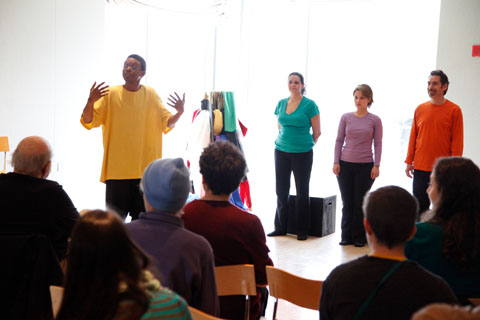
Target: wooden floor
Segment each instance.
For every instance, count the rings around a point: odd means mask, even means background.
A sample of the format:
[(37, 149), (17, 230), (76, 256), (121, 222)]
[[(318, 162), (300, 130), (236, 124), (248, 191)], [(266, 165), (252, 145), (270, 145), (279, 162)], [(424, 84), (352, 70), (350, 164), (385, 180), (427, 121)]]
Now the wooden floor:
[[(341, 264), (361, 256), (369, 253), (368, 245), (362, 248), (357, 248), (353, 246), (339, 246), (341, 234), (340, 235), (341, 212), (342, 204), (341, 200), (337, 199), (336, 206), (335, 233), (322, 237), (315, 237), (309, 236), (306, 241), (298, 241), (295, 235), (291, 235), (276, 237), (267, 237), (267, 245), (271, 251), (270, 256), (275, 266), (297, 275), (311, 279), (320, 280), (324, 280), (328, 275), (332, 269)], [(302, 320), (319, 319), (319, 315), (318, 311), (298, 307), (285, 301), (280, 300), (277, 312), (277, 319), (282, 320)], [(257, 204), (257, 212), (262, 214), (258, 215), (267, 233), (273, 230), (273, 226), (276, 198), (270, 199), (265, 198)], [(265, 319), (272, 319), (273, 312), (274, 298), (269, 297)]]
[[(368, 246), (361, 248), (357, 248), (353, 246), (341, 246), (338, 244), (340, 240), (340, 234), (337, 227), (337, 232), (333, 234), (323, 237), (310, 237), (305, 241), (298, 241), (294, 235), (290, 235), (278, 237), (267, 237), (267, 243), (271, 251), (270, 256), (274, 262), (275, 266), (297, 275), (307, 278), (318, 280), (324, 280), (333, 268), (342, 263), (352, 260), (369, 252)], [(276, 319), (285, 320), (301, 319), (302, 320), (319, 319), (318, 311), (311, 310), (298, 307), (285, 301), (280, 300)], [(265, 319), (272, 319), (274, 299), (269, 297)]]

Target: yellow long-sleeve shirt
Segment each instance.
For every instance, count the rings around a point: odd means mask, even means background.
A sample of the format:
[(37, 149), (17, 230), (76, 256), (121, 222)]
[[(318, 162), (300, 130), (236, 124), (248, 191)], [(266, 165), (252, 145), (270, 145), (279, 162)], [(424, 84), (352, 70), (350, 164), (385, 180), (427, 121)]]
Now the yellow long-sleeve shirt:
[(165, 107), (153, 88), (142, 85), (138, 91), (132, 92), (124, 89), (122, 85), (111, 87), (108, 95), (98, 100), (94, 106), (94, 113), (92, 122), (86, 124), (81, 117), (81, 124), (87, 129), (102, 126), (104, 152), (102, 169), (100, 181), (104, 182), (110, 179), (138, 179), (142, 177), (144, 169), (152, 161), (162, 157), (162, 134), (172, 130), (167, 125), (171, 114)]
[(448, 100), (443, 105), (435, 105), (429, 102), (419, 105), (415, 111), (411, 129), (407, 156), (405, 163), (409, 164), (413, 163), (414, 169), (425, 171), (432, 171), (436, 158), (444, 156), (462, 156), (463, 152), (463, 118), (461, 110), (459, 106)]

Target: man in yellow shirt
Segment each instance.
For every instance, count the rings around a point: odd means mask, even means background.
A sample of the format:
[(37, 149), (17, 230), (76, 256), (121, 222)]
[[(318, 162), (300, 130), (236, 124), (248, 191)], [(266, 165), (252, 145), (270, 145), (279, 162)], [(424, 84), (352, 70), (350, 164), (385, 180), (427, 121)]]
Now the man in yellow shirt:
[(169, 96), (167, 104), (176, 110), (176, 114), (172, 115), (165, 107), (153, 88), (139, 84), (146, 71), (146, 61), (141, 57), (132, 53), (125, 61), (123, 71), (124, 85), (110, 87), (103, 82), (99, 84), (94, 83), (90, 90), (90, 94), (86, 105), (82, 112), (81, 123), (87, 129), (102, 126), (104, 154), (100, 181), (106, 183), (106, 202), (108, 207), (116, 211), (124, 218), (130, 213), (132, 219), (138, 218), (138, 214), (145, 210), (139, 184), (144, 170), (149, 163), (162, 156), (162, 134), (171, 130), (184, 111), (185, 93), (181, 99), (177, 93)]

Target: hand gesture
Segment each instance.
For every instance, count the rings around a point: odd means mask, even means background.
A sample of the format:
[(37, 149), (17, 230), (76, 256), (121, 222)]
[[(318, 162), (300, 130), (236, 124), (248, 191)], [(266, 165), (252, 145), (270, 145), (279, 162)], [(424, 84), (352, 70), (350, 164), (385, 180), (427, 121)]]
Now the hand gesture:
[(103, 82), (97, 85), (95, 81), (90, 90), (90, 96), (89, 94), (88, 102), (92, 102), (93, 103), (100, 99), (102, 97), (109, 94), (109, 86), (107, 85), (103, 85), (106, 83), (104, 82)]
[(414, 169), (412, 164), (407, 164), (405, 172), (406, 172), (407, 177), (412, 178), (413, 172)]
[(167, 105), (168, 105), (173, 108), (176, 109), (177, 113), (181, 113), (180, 114), (184, 112), (185, 94), (184, 92), (182, 100), (179, 95), (175, 92), (174, 91), (175, 96), (174, 96), (171, 94), (169, 95)]

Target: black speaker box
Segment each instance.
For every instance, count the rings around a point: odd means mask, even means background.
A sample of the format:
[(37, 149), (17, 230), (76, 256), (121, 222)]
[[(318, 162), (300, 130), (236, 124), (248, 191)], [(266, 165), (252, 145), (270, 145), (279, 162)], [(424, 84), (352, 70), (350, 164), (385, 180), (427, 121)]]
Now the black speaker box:
[[(336, 201), (336, 195), (328, 197), (322, 198), (310, 197), (310, 227), (308, 235), (320, 237), (323, 236), (328, 235), (335, 232)], [(295, 206), (296, 196), (289, 195), (289, 204), (288, 217), (287, 232), (293, 234), (297, 234), (296, 225)]]

